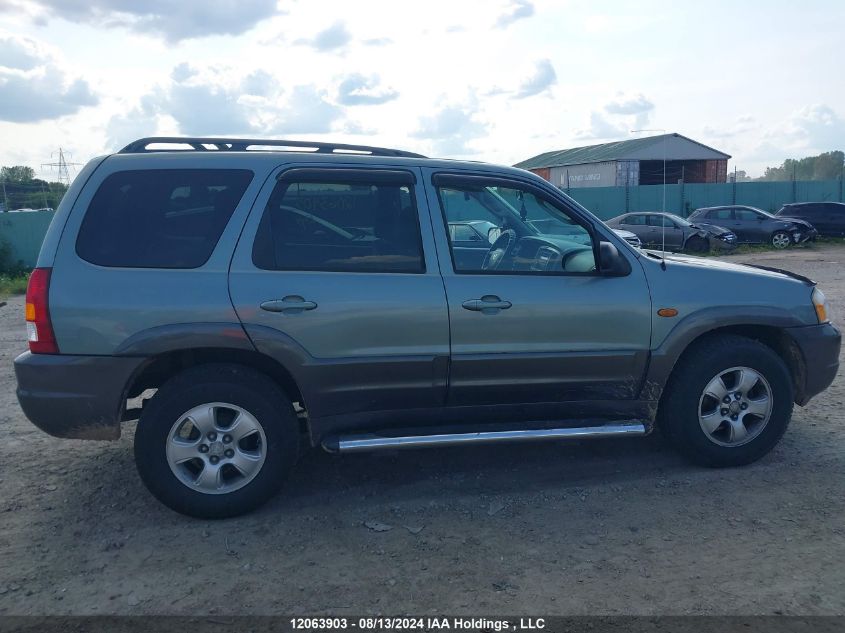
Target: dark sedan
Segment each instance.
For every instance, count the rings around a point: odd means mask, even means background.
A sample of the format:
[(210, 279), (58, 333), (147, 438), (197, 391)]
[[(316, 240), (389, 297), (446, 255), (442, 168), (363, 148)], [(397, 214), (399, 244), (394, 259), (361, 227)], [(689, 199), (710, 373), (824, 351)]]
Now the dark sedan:
[(699, 208), (688, 217), (690, 221), (696, 223), (713, 223), (733, 231), (741, 243), (766, 243), (780, 249), (812, 239), (818, 234), (815, 228), (807, 222), (794, 218), (780, 218), (755, 207), (740, 205)]
[(808, 202), (788, 204), (784, 205), (775, 215), (780, 218), (798, 220), (810, 223), (815, 227), (819, 235), (836, 237), (845, 235), (845, 203), (837, 202)]
[(731, 248), (736, 245), (737, 236), (727, 229), (718, 226), (694, 224), (680, 217), (669, 213), (647, 212), (635, 212), (622, 215), (607, 221), (607, 225), (615, 229), (621, 229), (635, 233), (646, 246), (662, 247), (665, 239), (665, 249), (673, 251), (707, 252), (712, 248), (718, 249)]

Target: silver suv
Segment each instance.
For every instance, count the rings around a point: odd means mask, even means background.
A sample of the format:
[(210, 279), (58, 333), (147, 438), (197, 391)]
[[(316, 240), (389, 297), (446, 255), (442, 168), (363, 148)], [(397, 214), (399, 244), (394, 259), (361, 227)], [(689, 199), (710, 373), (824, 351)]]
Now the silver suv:
[[(659, 426), (676, 447), (696, 463), (722, 467), (747, 464), (767, 453), (783, 435), (793, 410), (830, 385), (837, 371), (841, 333), (828, 321), (824, 296), (810, 280), (788, 272), (638, 251), (562, 192), (526, 170), (434, 159), (396, 150), (305, 142), (206, 138), (148, 138), (87, 164), (65, 196), (48, 231), (27, 291), (26, 314), (30, 349), (15, 360), (19, 401), (29, 420), (50, 434), (65, 438), (116, 439), (125, 421), (136, 420), (135, 455), (140, 476), (156, 498), (179, 512), (201, 517), (233, 516), (255, 508), (275, 493), (303, 450), (315, 446), (338, 452), (501, 441), (640, 436)], [(741, 296), (721, 291), (741, 284)]]

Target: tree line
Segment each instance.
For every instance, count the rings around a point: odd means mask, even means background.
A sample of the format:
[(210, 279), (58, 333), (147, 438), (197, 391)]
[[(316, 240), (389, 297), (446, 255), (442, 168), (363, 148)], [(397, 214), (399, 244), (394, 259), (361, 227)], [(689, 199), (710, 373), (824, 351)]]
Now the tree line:
[(56, 209), (67, 189), (64, 183), (46, 181), (35, 177), (35, 170), (30, 167), (18, 165), (0, 168), (0, 203), (5, 211), (25, 208), (34, 209), (49, 208)]
[(779, 166), (766, 168), (763, 175), (757, 180), (764, 181), (783, 181), (796, 180), (800, 181), (837, 180), (843, 177), (845, 162), (845, 153), (841, 151), (830, 151), (814, 156), (797, 159), (787, 159)]

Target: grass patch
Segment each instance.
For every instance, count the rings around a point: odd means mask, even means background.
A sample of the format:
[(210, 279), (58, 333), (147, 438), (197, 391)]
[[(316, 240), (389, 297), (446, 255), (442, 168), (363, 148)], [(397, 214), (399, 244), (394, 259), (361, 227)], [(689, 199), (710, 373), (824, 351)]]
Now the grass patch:
[(826, 237), (820, 236), (816, 239), (816, 243), (823, 244), (841, 245), (845, 244), (845, 238), (841, 237)]
[(29, 278), (29, 273), (23, 273), (5, 274), (0, 274), (0, 298), (4, 299), (11, 295), (25, 294)]

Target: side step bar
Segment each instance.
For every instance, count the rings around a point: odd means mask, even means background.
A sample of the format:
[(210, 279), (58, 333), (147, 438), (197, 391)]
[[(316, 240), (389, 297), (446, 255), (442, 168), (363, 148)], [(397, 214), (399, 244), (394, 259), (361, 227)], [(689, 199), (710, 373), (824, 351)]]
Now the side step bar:
[(359, 452), (382, 449), (393, 449), (416, 448), (485, 443), (574, 439), (587, 439), (626, 436), (641, 436), (646, 434), (646, 428), (643, 423), (625, 423), (585, 427), (498, 431), (389, 437), (369, 434), (365, 435), (351, 435), (326, 438), (321, 445), (329, 452)]

